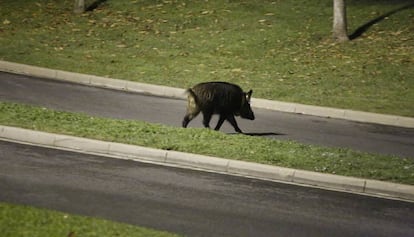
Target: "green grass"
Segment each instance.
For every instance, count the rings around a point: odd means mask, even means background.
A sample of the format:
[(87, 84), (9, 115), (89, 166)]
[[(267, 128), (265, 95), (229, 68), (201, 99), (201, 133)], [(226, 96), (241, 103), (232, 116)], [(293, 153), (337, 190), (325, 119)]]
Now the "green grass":
[(44, 237), (48, 236), (65, 237), (116, 237), (167, 237), (178, 236), (164, 232), (157, 231), (135, 226), (113, 222), (101, 219), (86, 217), (31, 207), (9, 204), (0, 202), (0, 232), (2, 237)]
[(334, 174), (397, 182), (407, 184), (414, 184), (414, 160), (410, 158), (405, 159), (391, 156), (369, 154), (345, 149), (328, 148), (302, 144), (291, 141), (281, 141), (243, 135), (229, 135), (209, 129), (193, 128), (184, 129), (137, 121), (108, 119), (108, 118), (93, 117), (81, 114), (62, 112), (38, 107), (4, 102), (0, 102), (0, 124), (56, 133), (66, 134), (103, 140), (151, 147), (168, 150), (173, 150), (214, 156), (280, 166)]
[[(255, 97), (310, 104), (414, 117), (414, 24), (413, 8), (400, 11), (375, 24), (359, 38), (349, 43), (336, 44), (331, 40), (332, 0), (311, 0), (283, 1), (279, 0), (225, 1), (219, 0), (199, 1), (109, 0), (94, 11), (79, 15), (72, 13), (73, 0), (38, 1), (17, 0), (0, 2), (0, 59), (52, 68), (170, 86), (185, 88), (202, 81), (223, 80), (240, 84), (245, 89), (253, 88)], [(396, 0), (391, 1), (349, 0), (348, 7), (349, 33), (371, 20), (412, 1)]]
[[(8, 0), (0, 1), (0, 59), (39, 66), (142, 82), (185, 88), (202, 81), (223, 80), (239, 84), (245, 89), (253, 88), (254, 97), (414, 117), (414, 17), (413, 8), (398, 12), (373, 26), (360, 38), (345, 44), (336, 44), (330, 39), (332, 15), (332, 0), (293, 1), (271, 0), (231, 1), (214, 0), (204, 1), (108, 0), (95, 11), (77, 15), (72, 13), (73, 0)], [(240, 135), (229, 135), (205, 129), (182, 129), (136, 121), (116, 120), (56, 111), (32, 106), (0, 102), (0, 124), (91, 138), (222, 157), (320, 172), (382, 180), (414, 185), (414, 162), (411, 158), (403, 159), (391, 156), (375, 155), (348, 150), (305, 145), (290, 141), (279, 141)], [(68, 236), (71, 232), (76, 236), (170, 236), (169, 234), (112, 222), (33, 208), (0, 203), (0, 236)], [(348, 0), (349, 33), (370, 20), (413, 1), (408, 0)]]

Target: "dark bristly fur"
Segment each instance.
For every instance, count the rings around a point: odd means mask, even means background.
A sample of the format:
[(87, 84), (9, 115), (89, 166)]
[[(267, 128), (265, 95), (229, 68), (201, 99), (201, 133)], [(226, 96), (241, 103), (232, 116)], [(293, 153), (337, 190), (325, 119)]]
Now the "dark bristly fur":
[(234, 128), (236, 132), (242, 133), (241, 129), (238, 126), (234, 116), (239, 116), (246, 119), (254, 120), (255, 118), (254, 114), (250, 106), (250, 101), (252, 90), (246, 93), (237, 85), (225, 82), (207, 82), (198, 84), (187, 90), (188, 98), (187, 112), (183, 120), (182, 125), (183, 127), (187, 127), (188, 123), (202, 111), (203, 117), (203, 125), (208, 128), (211, 118), (213, 114), (219, 114), (219, 120), (214, 130), (219, 130), (224, 121), (227, 120)]

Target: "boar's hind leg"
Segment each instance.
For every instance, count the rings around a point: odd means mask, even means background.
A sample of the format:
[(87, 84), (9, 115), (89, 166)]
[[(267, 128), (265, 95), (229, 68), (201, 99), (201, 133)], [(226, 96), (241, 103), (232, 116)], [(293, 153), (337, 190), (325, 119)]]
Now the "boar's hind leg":
[(239, 128), (234, 116), (235, 115), (228, 115), (226, 118), (234, 128), (236, 132), (241, 133), (242, 133), (241, 129)]
[(210, 128), (209, 124), (211, 120), (213, 113), (214, 112), (207, 111), (203, 111), (203, 123), (204, 127), (209, 128)]
[(189, 122), (195, 117), (190, 115), (192, 114), (186, 114), (182, 122), (182, 127), (185, 128), (186, 128), (189, 123)]
[(186, 114), (182, 122), (182, 127), (186, 128), (190, 121), (196, 117), (200, 112), (200, 109), (196, 102), (196, 97), (194, 93), (191, 89), (188, 89), (188, 93), (187, 106)]
[(186, 128), (190, 121), (196, 117), (199, 113), (200, 111), (195, 112), (197, 113), (193, 113), (187, 112), (187, 113), (184, 118), (182, 122), (182, 127)]

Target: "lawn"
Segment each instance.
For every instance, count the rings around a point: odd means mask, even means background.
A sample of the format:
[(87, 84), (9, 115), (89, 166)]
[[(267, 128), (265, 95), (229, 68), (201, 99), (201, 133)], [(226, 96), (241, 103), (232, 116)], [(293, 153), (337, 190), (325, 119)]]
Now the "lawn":
[(63, 237), (112, 237), (116, 236), (121, 237), (169, 237), (178, 236), (165, 232), (157, 231), (135, 226), (113, 222), (97, 218), (85, 217), (37, 208), (0, 202), (0, 232), (2, 237), (46, 237), (50, 236)]
[[(155, 84), (185, 88), (202, 81), (221, 80), (237, 83), (245, 89), (253, 88), (255, 97), (308, 104), (407, 116), (414, 117), (414, 9), (410, 8), (398, 11), (373, 25), (359, 37), (345, 44), (336, 44), (331, 38), (332, 0), (307, 0), (287, 1), (277, 0), (227, 1), (217, 0), (201, 1), (107, 0), (94, 10), (79, 15), (72, 13), (73, 0), (38, 1), (15, 0), (0, 2), (0, 59), (39, 66)], [(349, 34), (366, 23), (413, 1), (407, 0), (348, 0)]]

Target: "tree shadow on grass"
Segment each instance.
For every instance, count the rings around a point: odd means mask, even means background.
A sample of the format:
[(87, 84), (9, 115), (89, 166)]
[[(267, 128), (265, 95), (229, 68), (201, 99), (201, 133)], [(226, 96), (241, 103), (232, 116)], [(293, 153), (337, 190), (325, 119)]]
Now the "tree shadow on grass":
[(407, 9), (412, 8), (414, 7), (414, 3), (413, 3), (401, 7), (386, 13), (370, 21), (356, 29), (349, 37), (350, 40), (353, 40), (359, 37), (364, 33), (372, 26), (377, 23), (394, 14)]

